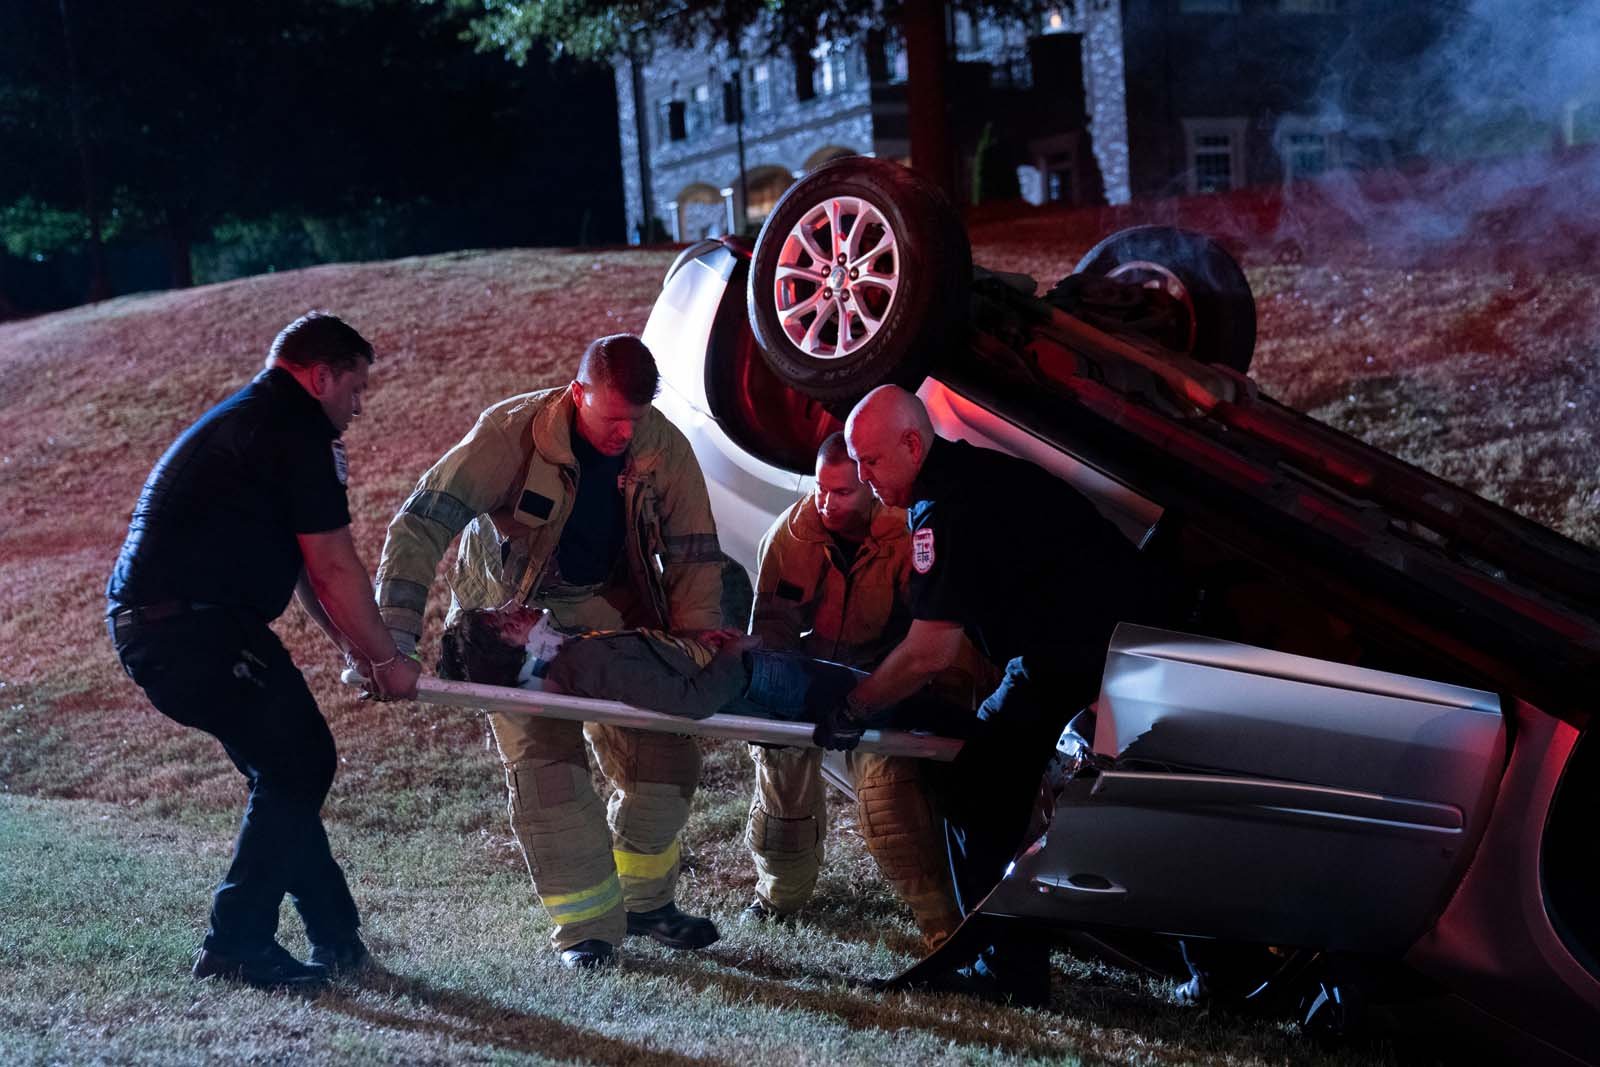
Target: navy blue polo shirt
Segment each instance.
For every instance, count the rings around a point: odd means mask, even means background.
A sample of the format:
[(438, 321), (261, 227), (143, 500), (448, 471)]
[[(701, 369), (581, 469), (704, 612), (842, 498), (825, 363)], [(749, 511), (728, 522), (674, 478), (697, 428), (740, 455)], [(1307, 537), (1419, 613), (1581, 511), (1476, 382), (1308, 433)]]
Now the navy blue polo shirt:
[(571, 446), (578, 465), (577, 491), (555, 552), (557, 570), (563, 581), (572, 585), (600, 584), (610, 577), (623, 547), (625, 533), (624, 502), (619, 480), (626, 463), (627, 453), (609, 457), (592, 447), (574, 424), (571, 434)]
[(349, 524), (345, 464), (339, 432), (315, 399), (284, 369), (265, 370), (247, 386), (206, 413), (177, 439), (151, 471), (133, 513), (129, 530), (106, 590), (112, 606), (149, 606), (179, 600), (245, 609), (268, 622), (286, 609), (304, 562), (295, 535), (333, 531)]
[(975, 645), (992, 661), (1001, 665), (1015, 657), (1059, 654), (1067, 648), (1103, 652), (1118, 621), (1149, 619), (1152, 592), (1147, 568), (1137, 549), (1074, 488), (1030, 462), (992, 450), (936, 439), (914, 484), (907, 522), (912, 536), (912, 569), (909, 592), (913, 619), (960, 623)]

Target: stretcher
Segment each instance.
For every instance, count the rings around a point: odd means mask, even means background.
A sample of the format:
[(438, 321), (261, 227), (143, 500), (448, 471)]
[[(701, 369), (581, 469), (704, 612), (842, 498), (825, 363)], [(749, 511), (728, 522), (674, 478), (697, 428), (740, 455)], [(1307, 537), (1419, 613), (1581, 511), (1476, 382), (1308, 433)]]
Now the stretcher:
[[(615, 701), (425, 677), (418, 680), (417, 702), (446, 707), (531, 715), (564, 720), (591, 722), (651, 731), (800, 747), (812, 746), (813, 723), (719, 713), (697, 720), (634, 707)], [(962, 748), (961, 740), (908, 731), (868, 729), (864, 733), (858, 749), (879, 754), (949, 762)], [(341, 677), (346, 685), (365, 686), (365, 679), (349, 669)]]

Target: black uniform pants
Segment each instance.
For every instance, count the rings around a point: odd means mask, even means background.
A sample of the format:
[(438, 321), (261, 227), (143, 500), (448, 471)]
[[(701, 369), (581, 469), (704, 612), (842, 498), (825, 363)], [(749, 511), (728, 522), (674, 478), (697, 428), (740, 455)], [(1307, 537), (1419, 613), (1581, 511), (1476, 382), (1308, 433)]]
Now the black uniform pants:
[(248, 958), (269, 948), (274, 941), (281, 902), (286, 892), (293, 898), (313, 945), (334, 945), (355, 937), (359, 916), (341, 870), (333, 858), (319, 812), (336, 772), (334, 740), (303, 678), (268, 626), (223, 608), (197, 609), (155, 622), (110, 622), (111, 636), (122, 666), (164, 716), (215, 736), (251, 787), (229, 869), (214, 894), (205, 948), (233, 958)]
[[(943, 773), (939, 791), (957, 903), (964, 917), (975, 909), (1000, 880), (1023, 842), (1044, 772), (1067, 721), (1096, 697), (1104, 653), (1098, 650), (1078, 655), (1065, 649), (1046, 656), (1028, 655), (1010, 660), (1001, 684), (979, 707), (976, 726), (957, 757)], [(1036, 941), (1026, 944), (990, 947), (982, 957), (990, 963), (1013, 961), (1013, 969), (1041, 969), (1047, 961), (1047, 947)]]

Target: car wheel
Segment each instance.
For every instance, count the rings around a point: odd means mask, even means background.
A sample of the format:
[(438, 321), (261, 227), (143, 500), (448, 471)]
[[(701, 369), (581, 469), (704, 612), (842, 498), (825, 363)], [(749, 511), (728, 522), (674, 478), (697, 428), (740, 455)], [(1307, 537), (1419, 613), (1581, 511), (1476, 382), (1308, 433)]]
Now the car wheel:
[(965, 230), (953, 209), (933, 187), (898, 163), (850, 156), (819, 168), (786, 191), (763, 226), (753, 254), (747, 301), (750, 323), (769, 365), (784, 383), (839, 411), (879, 384), (893, 381), (915, 389), (936, 355), (961, 336), (970, 303), (971, 257)]
[[(1253, 354), (1256, 335), (1255, 303), (1247, 280), (1236, 260), (1213, 239), (1195, 232), (1164, 226), (1142, 226), (1116, 232), (1092, 248), (1077, 265), (1075, 273), (1133, 283), (1165, 293), (1183, 309), (1175, 339), (1179, 350), (1203, 362), (1225, 366), (1242, 373), (1248, 370)], [(1047, 301), (1070, 282), (1069, 277), (1046, 296)]]

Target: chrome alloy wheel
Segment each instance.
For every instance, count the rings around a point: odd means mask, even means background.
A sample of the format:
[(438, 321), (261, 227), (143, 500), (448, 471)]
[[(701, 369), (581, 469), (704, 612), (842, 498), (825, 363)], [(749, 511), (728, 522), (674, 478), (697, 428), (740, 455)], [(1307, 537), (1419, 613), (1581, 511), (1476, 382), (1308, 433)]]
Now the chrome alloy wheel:
[(786, 336), (805, 355), (821, 360), (846, 357), (868, 343), (879, 331), (894, 302), (902, 273), (897, 238), (883, 214), (869, 202), (855, 197), (834, 197), (824, 200), (802, 216), (784, 240), (776, 269), (773, 296), (779, 321)]

